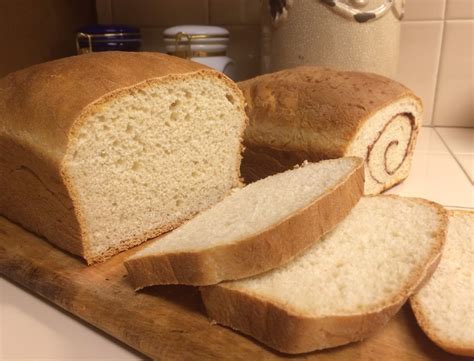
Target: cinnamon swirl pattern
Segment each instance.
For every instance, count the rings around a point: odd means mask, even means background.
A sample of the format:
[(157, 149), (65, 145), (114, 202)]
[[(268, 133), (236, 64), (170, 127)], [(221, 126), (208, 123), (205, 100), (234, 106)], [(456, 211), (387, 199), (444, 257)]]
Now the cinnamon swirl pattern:
[[(365, 158), (366, 162), (365, 181), (365, 194), (377, 194), (389, 188), (403, 180), (408, 175), (411, 161), (411, 157), (418, 132), (414, 114), (410, 112), (405, 112), (396, 114), (389, 118), (371, 140), (373, 141), (357, 144), (357, 141), (364, 142), (358, 138), (350, 147), (346, 155), (354, 155)], [(363, 138), (364, 132), (370, 132), (362, 129), (360, 138)]]

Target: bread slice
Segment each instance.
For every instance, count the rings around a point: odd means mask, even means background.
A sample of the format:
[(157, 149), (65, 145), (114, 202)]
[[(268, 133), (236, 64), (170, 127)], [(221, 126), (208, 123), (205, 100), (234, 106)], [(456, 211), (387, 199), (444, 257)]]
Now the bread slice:
[(247, 121), (242, 94), (236, 85), (222, 74), (194, 62), (156, 53), (101, 52), (61, 59), (37, 65), (11, 74), (0, 80), (0, 214), (43, 236), (61, 248), (83, 257), (90, 263), (102, 261), (114, 254), (174, 228), (191, 217), (221, 200), (240, 184), (241, 137)]
[(284, 266), (261, 275), (246, 279), (201, 288), (202, 297), (209, 317), (217, 322), (252, 336), (270, 347), (285, 353), (300, 353), (337, 346), (364, 339), (388, 322), (422, 281), (432, 273), (439, 259), (444, 241), (447, 219), (444, 209), (440, 206), (425, 200), (392, 196), (375, 196), (363, 198), (345, 219), (330, 233), (300, 257)]
[(474, 211), (449, 211), (449, 224), (446, 243), (439, 265), (432, 277), (417, 293), (410, 298), (410, 302), (418, 323), (431, 340), (448, 352), (461, 355), (474, 357)]
[(241, 169), (244, 179), (248, 183), (290, 168), (304, 160), (313, 161), (351, 156), (363, 157), (366, 161), (365, 194), (377, 194), (397, 184), (408, 176), (417, 135), (422, 121), (422, 101), (402, 84), (376, 74), (328, 69), (315, 66), (302, 66), (259, 76), (239, 83), (247, 102), (247, 113), (249, 117), (249, 126), (245, 129), (244, 142), (246, 147)]
[(237, 191), (210, 209), (202, 213), (178, 229), (153, 243), (127, 260), (125, 264), (132, 284), (137, 289), (152, 285), (166, 284), (210, 285), (225, 280), (237, 279), (257, 274), (274, 268), (287, 262), (311, 245), (343, 219), (360, 198), (363, 190), (363, 164), (361, 158), (342, 158), (303, 166), (262, 180)]

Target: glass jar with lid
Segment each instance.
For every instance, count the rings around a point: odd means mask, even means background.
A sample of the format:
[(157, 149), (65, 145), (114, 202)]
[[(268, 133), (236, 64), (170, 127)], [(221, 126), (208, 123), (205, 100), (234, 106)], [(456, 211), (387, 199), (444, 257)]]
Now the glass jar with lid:
[(91, 52), (112, 51), (140, 51), (141, 39), (140, 31), (138, 28), (121, 25), (92, 25), (80, 28), (76, 35), (76, 46), (78, 55)]
[(235, 72), (235, 66), (233, 60), (226, 55), (229, 38), (229, 32), (225, 28), (214, 26), (192, 25), (183, 25), (171, 27), (165, 30), (163, 34), (167, 53), (173, 55), (188, 59), (206, 65), (224, 73), (231, 78), (234, 78)]

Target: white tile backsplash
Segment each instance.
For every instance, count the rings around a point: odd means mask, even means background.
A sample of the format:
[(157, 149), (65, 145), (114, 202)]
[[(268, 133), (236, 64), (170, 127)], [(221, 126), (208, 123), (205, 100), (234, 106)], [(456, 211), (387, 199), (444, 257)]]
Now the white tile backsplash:
[(440, 135), (443, 140), (452, 153), (459, 154), (469, 154), (474, 155), (474, 128), (469, 129), (463, 128), (436, 128), (436, 132)]
[(443, 25), (443, 21), (411, 21), (402, 23), (399, 67), (397, 79), (415, 92), (422, 99), (424, 106), (424, 124), (427, 125), (431, 124), (435, 93), (438, 67), (442, 39)]
[(473, 62), (474, 50), (474, 20), (450, 20), (445, 22), (445, 29), (444, 33), (435, 101), (433, 125), (453, 126), (474, 127), (474, 66)]
[(454, 154), (454, 156), (458, 162), (464, 170), (466, 174), (469, 178), (472, 184), (473, 183), (474, 185), (474, 154)]
[(446, 15), (446, 19), (474, 19), (474, 0), (447, 0)]
[(457, 128), (445, 127), (441, 128), (437, 127), (435, 130), (440, 136), (442, 140), (457, 161), (472, 184), (474, 185), (474, 128)]
[(407, 0), (405, 6), (405, 13), (404, 20), (443, 20), (444, 16), (446, 0)]
[[(453, 206), (470, 208), (474, 208), (474, 187), (460, 166), (450, 154), (446, 153), (435, 153), (415, 152), (413, 158), (411, 170), (409, 177), (402, 183), (386, 192), (389, 194), (399, 194), (404, 196), (419, 197), (425, 198), (441, 204), (445, 206)], [(449, 184), (449, 191), (440, 192), (440, 190), (445, 189), (447, 184)]]
[(433, 128), (429, 127), (422, 127), (418, 135), (415, 150), (415, 152), (422, 152), (427, 153), (425, 152), (436, 153), (444, 153), (448, 154), (449, 152), (445, 145), (438, 134)]

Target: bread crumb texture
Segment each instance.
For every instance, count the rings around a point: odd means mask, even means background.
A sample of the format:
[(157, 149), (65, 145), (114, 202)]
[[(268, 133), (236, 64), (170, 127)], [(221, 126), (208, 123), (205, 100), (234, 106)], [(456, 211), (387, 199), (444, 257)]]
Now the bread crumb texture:
[(254, 293), (283, 307), (289, 307), (296, 312), (313, 317), (359, 314), (378, 310), (402, 292), (406, 293), (414, 274), (420, 271), (432, 255), (433, 249), (439, 241), (434, 233), (440, 228), (441, 220), (437, 213), (437, 209), (415, 200), (383, 197), (363, 197), (348, 216), (330, 233), (303, 255), (291, 263), (260, 276), (223, 284), (229, 288)]
[(468, 356), (474, 356), (474, 211), (450, 211), (447, 241), (438, 267), (432, 277), (424, 286), (411, 300), (417, 319), (423, 329), (431, 339), (442, 347), (451, 352), (462, 354)]
[(151, 230), (163, 228), (190, 217), (217, 202), (233, 187), (238, 184), (238, 157), (243, 121), (239, 102), (224, 83), (210, 77), (191, 75), (132, 89), (126, 94), (112, 99), (103, 105), (87, 119), (70, 146), (66, 164), (67, 173), (72, 180), (85, 221), (85, 227), (92, 253), (99, 254), (125, 240), (141, 236)]
[(177, 252), (197, 251), (239, 242), (244, 239), (262, 232), (281, 222), (294, 213), (308, 206), (326, 192), (344, 180), (361, 161), (356, 158), (342, 158), (312, 164), (272, 176), (251, 184), (237, 191), (210, 209), (200, 214), (184, 225), (137, 253), (133, 258), (137, 258), (148, 255), (156, 255)]

